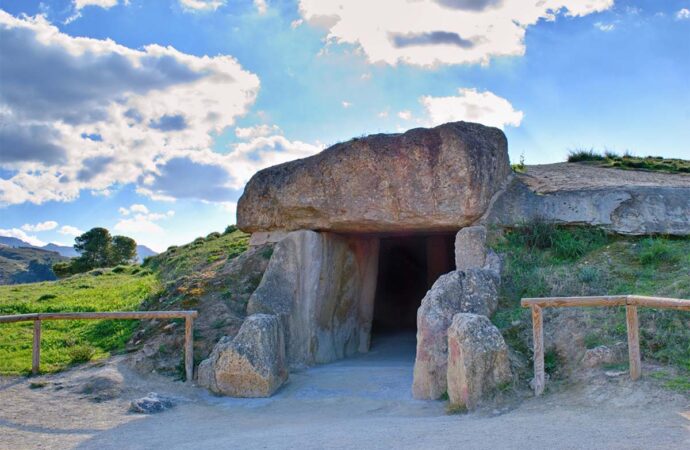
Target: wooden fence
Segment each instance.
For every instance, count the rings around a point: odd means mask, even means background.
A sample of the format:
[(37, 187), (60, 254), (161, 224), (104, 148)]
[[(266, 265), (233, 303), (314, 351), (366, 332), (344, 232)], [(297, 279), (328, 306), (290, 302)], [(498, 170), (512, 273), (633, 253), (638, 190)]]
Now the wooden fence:
[(27, 321), (33, 321), (34, 325), (32, 357), (32, 374), (38, 374), (40, 370), (40, 356), (41, 322), (47, 320), (97, 320), (106, 319), (129, 320), (156, 319), (185, 319), (185, 367), (186, 381), (192, 381), (193, 375), (193, 323), (198, 314), (197, 311), (128, 311), (126, 312), (77, 312), (55, 313), (38, 313), (0, 316), (0, 323), (9, 323)]
[(522, 306), (531, 308), (533, 331), (534, 361), (534, 391), (537, 396), (542, 394), (545, 386), (543, 320), (542, 309), (549, 307), (582, 307), (605, 306), (626, 306), (626, 315), (630, 374), (632, 380), (637, 380), (641, 373), (641, 360), (639, 342), (639, 325), (637, 307), (643, 307), (685, 310), (690, 312), (690, 300), (632, 295), (623, 295), (621, 296), (564, 297), (532, 298), (524, 298), (520, 301)]

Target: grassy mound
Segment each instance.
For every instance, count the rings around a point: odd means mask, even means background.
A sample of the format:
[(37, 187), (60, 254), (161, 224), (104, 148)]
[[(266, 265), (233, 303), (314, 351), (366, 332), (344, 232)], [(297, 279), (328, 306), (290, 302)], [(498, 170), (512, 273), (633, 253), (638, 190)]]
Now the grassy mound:
[[(566, 228), (535, 222), (508, 232), (493, 243), (494, 249), (504, 255), (503, 279), (499, 310), (493, 317), (494, 323), (501, 329), (509, 344), (527, 358), (531, 357), (530, 341), (531, 321), (528, 310), (519, 307), (519, 300), (525, 297), (636, 294), (690, 299), (690, 238), (651, 237), (641, 238), (608, 235), (596, 228), (584, 227)], [(655, 360), (675, 366), (686, 375), (690, 375), (690, 314), (683, 311), (643, 309), (639, 311), (641, 326), (641, 346), (643, 359)], [(619, 342), (626, 342), (625, 308), (579, 308), (571, 311), (585, 331), (584, 344), (588, 349), (600, 345), (614, 345)], [(554, 371), (559, 363), (559, 355), (547, 354), (547, 365)], [(564, 309), (547, 309), (546, 317), (562, 314)], [(546, 334), (547, 341), (553, 337)]]
[(656, 171), (670, 173), (690, 173), (690, 161), (679, 159), (671, 159), (655, 156), (639, 157), (628, 154), (620, 155), (609, 151), (600, 153), (592, 149), (584, 150), (580, 149), (571, 151), (568, 156), (567, 162), (577, 162), (594, 164), (599, 166), (623, 169)]
[[(137, 310), (144, 299), (156, 293), (159, 287), (158, 278), (149, 270), (143, 270), (137, 266), (119, 266), (113, 269), (100, 269), (59, 281), (17, 285), (0, 286), (0, 315), (19, 314), (42, 312), (77, 312)], [(90, 320), (86, 321), (47, 321), (42, 323), (41, 370), (47, 372), (62, 370), (72, 364), (85, 362), (93, 358), (101, 358), (123, 349), (132, 332), (138, 325), (136, 321)], [(0, 324), (0, 374), (6, 375), (28, 373), (30, 369), (33, 326), (32, 322)]]

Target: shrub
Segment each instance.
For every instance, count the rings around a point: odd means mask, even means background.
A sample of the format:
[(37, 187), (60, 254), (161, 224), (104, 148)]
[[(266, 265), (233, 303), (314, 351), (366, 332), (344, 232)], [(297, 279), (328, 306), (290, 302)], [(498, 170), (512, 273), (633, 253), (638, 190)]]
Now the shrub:
[(86, 345), (79, 345), (73, 347), (69, 349), (68, 354), (71, 364), (79, 364), (87, 362), (91, 360), (95, 354), (95, 350), (93, 347)]
[(45, 295), (41, 295), (37, 300), (38, 301), (43, 301), (57, 298), (57, 295), (53, 294), (43, 294)]
[(640, 248), (638, 256), (641, 264), (648, 266), (663, 264), (672, 264), (676, 263), (680, 260), (680, 256), (676, 254), (670, 244), (666, 240), (655, 238), (646, 238), (640, 242), (639, 246)]
[(235, 225), (228, 225), (225, 229), (223, 233), (224, 234), (229, 234), (234, 232), (238, 230), (237, 226)]
[(593, 149), (577, 149), (573, 150), (569, 151), (567, 162), (571, 162), (596, 161), (605, 161), (606, 157), (597, 152)]
[(218, 238), (221, 237), (221, 233), (217, 232), (211, 232), (206, 236), (206, 240), (213, 240)]

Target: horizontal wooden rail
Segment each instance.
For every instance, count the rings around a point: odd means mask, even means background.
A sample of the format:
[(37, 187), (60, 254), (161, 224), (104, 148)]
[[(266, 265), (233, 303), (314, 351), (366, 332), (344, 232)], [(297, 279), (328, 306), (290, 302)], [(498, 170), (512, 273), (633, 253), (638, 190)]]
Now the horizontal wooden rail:
[(633, 380), (637, 380), (641, 373), (641, 360), (639, 344), (639, 324), (637, 308), (642, 307), (685, 310), (690, 312), (690, 300), (670, 298), (641, 296), (635, 295), (620, 295), (614, 296), (555, 297), (535, 298), (522, 298), (521, 306), (531, 308), (532, 315), (534, 358), (534, 373), (533, 388), (537, 396), (542, 394), (545, 386), (544, 358), (543, 317), (542, 308), (553, 307), (585, 307), (608, 306), (626, 306), (626, 318), (630, 367), (630, 375)]
[(120, 320), (165, 319), (185, 319), (185, 367), (186, 381), (191, 382), (193, 377), (193, 322), (198, 315), (198, 311), (128, 311), (124, 312), (71, 312), (49, 313), (37, 313), (0, 316), (0, 323), (12, 323), (26, 321), (34, 321), (32, 359), (32, 374), (38, 374), (40, 369), (40, 355), (41, 321), (46, 320), (99, 320), (103, 319)]

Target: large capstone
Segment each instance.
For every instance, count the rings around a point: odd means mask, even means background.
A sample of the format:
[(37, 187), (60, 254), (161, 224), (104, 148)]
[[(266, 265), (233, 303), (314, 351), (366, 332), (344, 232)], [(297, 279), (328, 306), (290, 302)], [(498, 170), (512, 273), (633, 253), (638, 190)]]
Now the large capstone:
[(280, 320), (276, 316), (260, 314), (247, 317), (236, 336), (232, 339), (226, 337), (220, 340), (213, 350), (210, 356), (199, 365), (197, 381), (200, 386), (205, 387), (218, 394), (236, 397), (269, 397), (288, 379), (288, 369), (286, 364), (284, 334)]
[(501, 130), (473, 123), (455, 122), (428, 129), (414, 129), (402, 134), (378, 134), (337, 144), (314, 156), (264, 169), (252, 177), (238, 203), (237, 222), (239, 228), (247, 232), (306, 229), (352, 233), (410, 231), (442, 231), (455, 230), (473, 223), (484, 214), (492, 198), (511, 175), (506, 138)]
[(448, 330), (448, 356), (447, 379), (449, 401), (451, 405), (470, 410), (476, 408), (483, 398), (494, 390), (511, 381), (511, 374), (508, 356), (508, 348), (500, 332), (490, 321), (486, 316), (466, 313), (455, 314)]
[(281, 319), (286, 335), (287, 360), (291, 368), (300, 368), (319, 363), (326, 363), (368, 350), (373, 311), (378, 265), (379, 239), (363, 237), (355, 238), (335, 234), (301, 230), (290, 233), (276, 245), (268, 267), (260, 284), (250, 298), (247, 310), (248, 314), (263, 313), (276, 315)]

